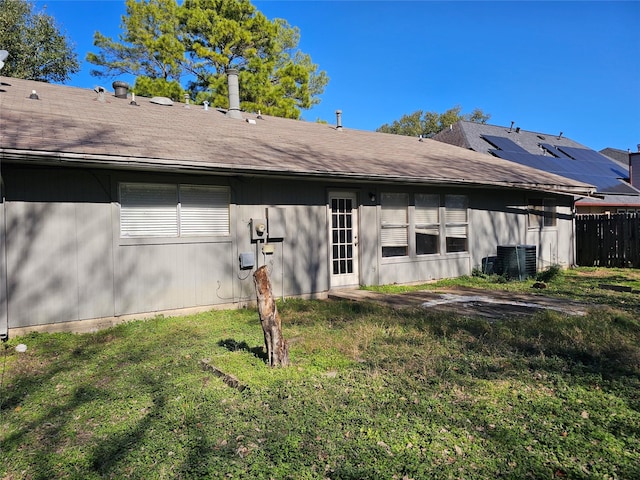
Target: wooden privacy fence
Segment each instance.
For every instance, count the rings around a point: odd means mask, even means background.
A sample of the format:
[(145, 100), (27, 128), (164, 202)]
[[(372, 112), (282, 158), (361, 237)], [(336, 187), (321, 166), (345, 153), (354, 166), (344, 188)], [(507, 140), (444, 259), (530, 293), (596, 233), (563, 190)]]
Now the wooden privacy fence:
[(640, 214), (614, 214), (612, 215), (577, 215), (576, 220), (576, 229), (577, 265), (582, 266), (625, 267), (640, 268)]

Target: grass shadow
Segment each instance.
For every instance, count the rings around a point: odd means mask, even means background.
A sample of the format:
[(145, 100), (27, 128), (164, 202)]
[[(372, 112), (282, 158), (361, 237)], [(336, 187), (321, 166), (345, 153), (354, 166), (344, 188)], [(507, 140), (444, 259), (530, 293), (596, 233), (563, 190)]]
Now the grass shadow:
[(218, 346), (225, 348), (230, 351), (245, 351), (266, 362), (268, 359), (268, 357), (262, 346), (251, 347), (244, 341), (239, 342), (231, 338), (217, 341)]

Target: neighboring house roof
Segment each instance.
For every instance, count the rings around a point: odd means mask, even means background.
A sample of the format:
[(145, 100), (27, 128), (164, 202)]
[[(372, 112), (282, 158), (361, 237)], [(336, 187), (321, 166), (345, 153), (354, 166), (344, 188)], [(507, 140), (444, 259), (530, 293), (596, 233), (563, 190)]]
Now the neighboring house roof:
[(602, 154), (615, 161), (620, 164), (628, 167), (629, 163), (629, 151), (622, 150), (608, 147), (598, 151)]
[[(117, 98), (107, 92), (101, 102), (98, 94), (92, 90), (0, 77), (0, 159), (13, 161), (177, 171), (186, 171), (219, 174), (241, 174), (328, 178), (337, 181), (365, 180), (409, 183), (515, 187), (588, 196), (594, 189), (589, 183), (569, 179), (431, 140), (420, 141), (416, 138), (336, 127), (325, 124), (305, 122), (243, 113), (244, 120), (232, 119), (214, 109), (204, 110), (202, 106), (178, 104), (167, 106), (153, 104), (146, 98), (136, 98), (137, 106), (132, 106), (129, 99)], [(38, 100), (29, 99), (32, 90), (37, 90)]]
[(432, 137), (435, 140), (488, 154), (549, 173), (557, 174), (596, 186), (599, 193), (632, 195), (640, 192), (625, 181), (629, 176), (628, 165), (618, 163), (603, 155), (559, 134), (553, 135), (523, 130), (519, 128), (498, 126), (464, 121), (460, 121)]
[(637, 209), (640, 208), (640, 201), (638, 195), (603, 195), (601, 198), (593, 197), (582, 199), (577, 202), (578, 205), (586, 207), (608, 207), (629, 208), (633, 208)]

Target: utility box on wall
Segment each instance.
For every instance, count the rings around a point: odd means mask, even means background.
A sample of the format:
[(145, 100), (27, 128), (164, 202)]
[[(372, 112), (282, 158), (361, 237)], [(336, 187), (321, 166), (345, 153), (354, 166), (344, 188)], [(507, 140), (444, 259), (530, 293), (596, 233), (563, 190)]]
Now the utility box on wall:
[(286, 238), (286, 222), (285, 209), (281, 208), (269, 207), (271, 208), (267, 208), (268, 232), (268, 236), (270, 240), (277, 239), (282, 239)]
[(261, 240), (266, 241), (267, 235), (267, 224), (266, 220), (262, 219), (257, 219), (251, 218), (251, 240), (254, 241)]
[(240, 253), (239, 258), (240, 269), (242, 270), (251, 269), (254, 267), (255, 263), (255, 255), (251, 252), (248, 252), (244, 253)]

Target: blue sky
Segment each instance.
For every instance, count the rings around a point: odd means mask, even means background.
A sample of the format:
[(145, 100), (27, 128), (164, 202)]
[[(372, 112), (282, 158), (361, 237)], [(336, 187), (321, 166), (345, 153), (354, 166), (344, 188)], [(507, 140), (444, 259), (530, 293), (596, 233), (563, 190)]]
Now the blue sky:
[[(269, 18), (283, 18), (301, 30), (300, 48), (329, 75), (330, 81), (319, 105), (303, 113), (304, 120), (322, 119), (334, 123), (336, 109), (342, 110), (343, 126), (371, 131), (417, 109), (441, 112), (459, 104), (466, 113), (478, 108), (492, 115), (489, 124), (510, 126), (512, 120), (521, 129), (566, 136), (596, 150), (609, 147), (635, 151), (640, 143), (640, 2), (590, 1), (530, 1), (429, 1), (255, 0), (253, 4)], [(95, 50), (92, 44), (94, 31), (116, 38), (125, 9), (122, 0), (47, 0), (35, 2), (38, 9), (44, 7), (73, 42), (82, 62), (81, 70), (68, 84), (90, 89), (99, 84), (110, 88), (111, 81), (90, 76), (91, 65), (84, 61), (87, 52)]]

